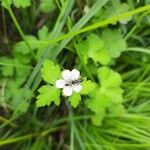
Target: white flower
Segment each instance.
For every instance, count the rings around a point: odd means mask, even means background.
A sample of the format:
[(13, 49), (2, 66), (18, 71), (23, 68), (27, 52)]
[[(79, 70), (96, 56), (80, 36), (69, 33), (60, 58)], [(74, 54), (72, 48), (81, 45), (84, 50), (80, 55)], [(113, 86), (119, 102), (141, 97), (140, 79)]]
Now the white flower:
[(62, 89), (63, 89), (63, 94), (66, 96), (70, 96), (74, 93), (72, 92), (76, 92), (79, 93), (81, 91), (82, 87), (82, 85), (80, 83), (80, 72), (76, 69), (71, 70), (73, 71), (68, 70), (64, 70), (62, 73), (62, 78), (64, 79), (60, 79), (56, 81), (56, 87)]

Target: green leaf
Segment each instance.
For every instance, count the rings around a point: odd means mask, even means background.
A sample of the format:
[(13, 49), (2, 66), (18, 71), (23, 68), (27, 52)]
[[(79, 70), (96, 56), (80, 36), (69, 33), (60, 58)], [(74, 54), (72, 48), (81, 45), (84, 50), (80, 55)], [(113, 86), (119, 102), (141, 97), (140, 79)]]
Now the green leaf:
[(121, 34), (119, 30), (113, 30), (107, 29), (103, 31), (102, 34), (102, 38), (105, 44), (105, 48), (108, 49), (110, 57), (112, 58), (116, 58), (120, 56), (121, 52), (125, 50), (126, 48), (126, 41), (123, 39)]
[(22, 7), (23, 8), (29, 7), (31, 4), (30, 0), (13, 0), (13, 4), (18, 8)]
[[(30, 68), (26, 68), (17, 66), (18, 65), (23, 65), (23, 63), (18, 59), (14, 59), (15, 69), (16, 75), (20, 77), (26, 77), (30, 74), (31, 70)], [(27, 64), (26, 67), (31, 67), (30, 64)]]
[(86, 80), (82, 82), (82, 85), (83, 87), (80, 93), (84, 95), (90, 94), (95, 88), (96, 86), (97, 85), (90, 80)]
[(100, 81), (101, 86), (96, 88), (89, 96), (91, 97), (87, 100), (87, 104), (88, 108), (89, 108), (96, 113), (98, 113), (102, 111), (102, 110), (107, 108), (113, 105), (115, 105), (122, 102), (123, 98), (122, 95), (123, 91), (120, 87), (121, 82), (121, 78), (119, 74), (118, 73), (114, 71), (109, 68), (105, 67), (102, 67), (98, 69), (98, 77)]
[(105, 114), (105, 110), (104, 108), (101, 112), (97, 113), (91, 117), (92, 124), (96, 126), (99, 126), (99, 128), (102, 124), (103, 119), (104, 119)]
[(23, 61), (28, 60), (29, 60), (30, 57), (26, 58), (28, 57), (22, 57), (18, 59), (18, 55), (14, 55), (16, 56), (15, 58), (5, 57), (0, 57), (0, 70), (3, 76), (8, 77), (10, 77), (14, 75), (23, 77), (28, 76), (31, 70), (31, 69), (30, 66), (31, 68), (30, 64), (27, 64)]
[(101, 93), (105, 98), (106, 99), (111, 102), (114, 103), (122, 102), (123, 98), (122, 97), (123, 90), (120, 87), (120, 86), (122, 82), (120, 74), (107, 67), (102, 67), (98, 69), (98, 76), (101, 86), (100, 91)]
[(50, 12), (54, 10), (56, 6), (55, 5), (54, 0), (41, 0), (40, 3), (40, 9), (41, 11), (46, 13)]
[(89, 54), (97, 51), (101, 49), (102, 47), (103, 49), (104, 43), (103, 41), (98, 35), (94, 34), (90, 34), (87, 40), (88, 42), (88, 54), (91, 55)]
[[(29, 107), (30, 102), (25, 99), (28, 99), (32, 94), (33, 96), (33, 92), (31, 90), (27, 89), (25, 92), (25, 94), (22, 98), (21, 100), (23, 101), (18, 101), (16, 97), (13, 98), (14, 101), (14, 98), (17, 103), (17, 106), (15, 108), (14, 114), (18, 115), (17, 114), (28, 112), (27, 111)], [(18, 92), (19, 96), (20, 96), (20, 95)], [(22, 90), (23, 92), (23, 87)]]
[(95, 34), (90, 34), (86, 40), (84, 41), (82, 41), (78, 44), (75, 45), (76, 49), (80, 55), (81, 58), (82, 56), (82, 62), (83, 60), (84, 64), (88, 64), (87, 63), (88, 58), (90, 58), (96, 63), (98, 62), (104, 65), (108, 64), (109, 63), (111, 58), (110, 57), (108, 49), (107, 50), (104, 46), (105, 44), (104, 42), (100, 37)]
[[(23, 41), (19, 41), (21, 42), (18, 42), (14, 45), (13, 50), (14, 53), (19, 53), (25, 55), (25, 54), (29, 54), (30, 52), (30, 51), (25, 42)], [(38, 48), (37, 41), (38, 41), (36, 37), (29, 35), (25, 37), (27, 41), (32, 49), (33, 50), (37, 49)]]
[(78, 53), (82, 59), (82, 62), (85, 64), (87, 64), (88, 57), (87, 54), (87, 42), (85, 41), (80, 42), (82, 43), (75, 44), (75, 47), (78, 52)]
[(123, 97), (122, 96), (123, 90), (119, 87), (111, 87), (107, 88), (101, 87), (100, 90), (101, 96), (103, 96), (103, 100), (104, 98), (106, 102), (107, 100), (110, 104), (113, 103), (115, 104), (120, 103), (123, 101)]
[(6, 8), (7, 8), (11, 5), (9, 4), (14, 4), (15, 7), (20, 8), (20, 7), (25, 8), (30, 6), (31, 5), (31, 1), (29, 0), (2, 0), (2, 6)]
[(97, 35), (92, 33), (92, 34), (89, 35), (86, 40), (81, 41), (80, 43), (75, 45), (75, 47), (78, 52), (78, 53), (82, 59), (85, 65), (86, 64), (88, 63), (88, 58), (90, 58), (96, 63), (98, 62), (104, 65), (106, 65), (110, 63), (112, 58), (116, 58), (120, 56), (121, 52), (125, 50), (126, 48), (126, 41), (123, 39), (121, 34), (119, 30), (117, 30), (105, 29), (100, 36)]
[(48, 83), (50, 83), (54, 85), (57, 79), (59, 78), (60, 74), (60, 67), (58, 65), (54, 64), (55, 63), (49, 60), (45, 60), (45, 63), (44, 61), (43, 66), (41, 70), (42, 74), (42, 78)]
[(73, 95), (69, 97), (69, 101), (72, 107), (76, 108), (78, 106), (81, 99), (81, 97), (79, 93), (73, 93)]
[(1, 2), (3, 7), (7, 8), (8, 10), (8, 6), (9, 8), (11, 3), (12, 5), (12, 0), (2, 0), (2, 2)]
[[(22, 112), (28, 108), (25, 106), (29, 105), (29, 102), (26, 102), (18, 101), (16, 97), (18, 97), (21, 95), (19, 94), (23, 92), (23, 88), (21, 88), (21, 87), (24, 82), (26, 78), (22, 77), (17, 77), (16, 79), (12, 78), (10, 78), (7, 82), (6, 88), (5, 91), (5, 99), (6, 99), (8, 104), (12, 106), (15, 110), (17, 109), (18, 111), (22, 111)], [(28, 89), (26, 92), (26, 93), (31, 94), (32, 92), (32, 91)], [(19, 103), (20, 105), (20, 102), (21, 104), (22, 102), (21, 106), (18, 106)]]
[(88, 69), (88, 71), (89, 69), (92, 75), (97, 75), (97, 65), (95, 65), (94, 61), (90, 59), (89, 58), (87, 65), (86, 66)]
[(8, 80), (5, 93), (6, 93), (6, 99), (11, 99), (10, 103), (11, 101), (11, 105), (16, 106), (17, 106), (17, 103), (14, 98), (14, 102), (13, 99), (12, 101), (13, 97), (17, 97), (22, 91), (22, 89), (20, 87), (21, 83), (19, 79), (18, 81), (18, 77), (16, 81), (15, 79)]
[[(121, 3), (119, 7), (118, 11), (121, 15), (121, 13), (125, 13), (129, 11), (129, 5), (126, 3)], [(120, 19), (119, 22), (123, 24), (126, 24), (133, 19), (132, 18), (131, 16), (129, 17), (127, 17), (123, 19)]]
[(109, 100), (108, 102), (105, 96), (105, 95), (102, 94), (99, 88), (96, 88), (93, 92), (93, 93), (89, 95), (90, 97), (87, 101), (86, 103), (88, 108), (90, 108), (93, 112), (98, 113), (100, 113), (104, 109), (110, 104)]
[(53, 102), (57, 105), (61, 104), (60, 103), (60, 90), (53, 86), (43, 86), (38, 90), (40, 94), (37, 96), (36, 106), (39, 107), (47, 106), (51, 104)]
[(38, 32), (38, 36), (40, 40), (49, 40), (50, 36), (50, 34), (48, 30), (48, 27), (44, 25)]
[(0, 70), (3, 76), (4, 76), (8, 77), (13, 76), (14, 72), (14, 67), (12, 66), (8, 66), (14, 64), (14, 62), (12, 58), (6, 57), (0, 57), (0, 63), (6, 64), (7, 65), (2, 65), (0, 66)]
[[(111, 0), (108, 5), (107, 8), (108, 9), (103, 9), (102, 14), (101, 12), (102, 16), (102, 17), (100, 16), (101, 19), (104, 19), (109, 18), (115, 16), (117, 16), (123, 13), (125, 13), (129, 11), (129, 5), (126, 3), (121, 3), (120, 0)], [(127, 17), (118, 21), (123, 24), (127, 24), (131, 19), (132, 21), (132, 17)], [(114, 25), (118, 22), (116, 21), (111, 24), (115, 24)]]
[(123, 104), (120, 103), (116, 105), (111, 105), (113, 106), (109, 107), (109, 109), (108, 109), (111, 115), (118, 116), (125, 115), (127, 112)]
[(15, 58), (22, 64), (29, 65), (30, 67), (30, 63), (32, 59), (32, 56), (29, 54), (22, 55), (21, 53), (16, 53), (14, 54), (14, 58)]
[[(46, 39), (46, 41), (50, 39), (51, 33), (51, 31), (50, 33), (48, 27), (44, 25), (38, 32), (38, 37), (40, 41), (45, 41)], [(41, 57), (42, 54), (44, 49), (46, 48), (45, 45), (46, 44), (38, 44), (38, 48), (36, 52), (36, 56), (37, 60)]]
[(91, 34), (88, 38), (87, 40), (88, 42), (87, 48), (88, 52), (88, 57), (91, 58), (96, 62), (100, 62), (101, 64), (105, 64), (104, 65), (109, 63), (110, 61), (110, 56), (108, 51), (104, 46), (104, 42), (100, 37), (95, 34)]
[(107, 67), (102, 67), (100, 68), (99, 68), (97, 72), (98, 74), (98, 76), (101, 86), (105, 87), (109, 87), (107, 88), (112, 87), (117, 87), (121, 85), (122, 81), (120, 74)]

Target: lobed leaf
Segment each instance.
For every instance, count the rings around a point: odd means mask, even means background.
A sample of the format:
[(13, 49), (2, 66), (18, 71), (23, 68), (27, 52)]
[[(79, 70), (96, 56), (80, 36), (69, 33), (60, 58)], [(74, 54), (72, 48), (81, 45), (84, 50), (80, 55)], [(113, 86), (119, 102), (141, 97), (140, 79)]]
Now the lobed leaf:
[(45, 13), (47, 13), (53, 11), (55, 8), (56, 7), (55, 4), (54, 0), (40, 0), (40, 10)]
[(105, 109), (101, 110), (101, 112), (97, 113), (91, 117), (92, 124), (96, 126), (101, 126), (102, 124), (102, 122), (105, 116)]
[(49, 60), (45, 60), (43, 64), (43, 67), (41, 69), (42, 77), (46, 82), (54, 85), (57, 79), (59, 78), (60, 74), (60, 67), (58, 65), (54, 64), (54, 62)]
[(120, 74), (107, 67), (103, 67), (99, 68), (97, 72), (98, 74), (98, 78), (100, 82), (101, 86), (105, 87), (109, 87), (107, 88), (112, 87), (117, 87), (121, 85), (122, 81)]
[(89, 108), (96, 113), (98, 113), (102, 111), (102, 110), (107, 108), (111, 106), (111, 105), (115, 105), (122, 102), (123, 98), (122, 94), (123, 92), (123, 91), (120, 87), (121, 82), (121, 78), (119, 74), (116, 72), (107, 67), (102, 67), (98, 69), (98, 77), (100, 81), (101, 86), (96, 88), (92, 93), (91, 95), (90, 93), (90, 97), (87, 101), (87, 104), (88, 108)]
[(75, 93), (75, 91), (72, 96), (69, 97), (69, 101), (72, 107), (76, 108), (79, 104), (80, 100), (81, 102), (81, 97), (79, 93)]
[(120, 56), (121, 52), (123, 52), (126, 48), (126, 41), (123, 39), (121, 34), (119, 30), (117, 29), (113, 30), (109, 29), (105, 29), (102, 33), (102, 35), (101, 36), (105, 44), (105, 48), (108, 49), (109, 54), (111, 58), (116, 58)]
[(29, 0), (13, 0), (13, 4), (18, 8), (22, 7), (23, 8), (29, 7), (31, 5), (31, 1)]
[(57, 105), (61, 104), (60, 103), (60, 89), (59, 91), (56, 87), (52, 86), (47, 86), (45, 85), (39, 88), (41, 89), (37, 90), (39, 91), (39, 95), (37, 97), (36, 106), (39, 107), (47, 106), (49, 105), (53, 102)]
[(83, 87), (80, 93), (84, 95), (90, 94), (95, 88), (96, 86), (96, 84), (90, 80), (86, 80), (82, 82), (82, 85)]

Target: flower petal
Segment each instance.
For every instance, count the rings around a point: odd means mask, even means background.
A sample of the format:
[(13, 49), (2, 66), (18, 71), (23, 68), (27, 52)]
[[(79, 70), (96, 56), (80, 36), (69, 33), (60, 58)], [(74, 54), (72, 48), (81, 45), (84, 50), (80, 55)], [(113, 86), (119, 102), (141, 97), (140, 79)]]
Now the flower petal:
[(82, 89), (82, 85), (80, 84), (76, 85), (73, 85), (72, 87), (73, 91), (79, 93), (81, 90)]
[(70, 70), (65, 70), (62, 72), (62, 76), (64, 80), (69, 81), (71, 80), (71, 74)]
[(70, 86), (65, 86), (63, 89), (63, 94), (66, 96), (71, 96), (73, 92), (72, 87)]
[(60, 79), (56, 81), (56, 87), (59, 88), (64, 88), (66, 83), (66, 81), (62, 79)]
[(80, 77), (80, 73), (77, 69), (73, 69), (71, 72), (71, 76), (72, 80), (76, 80)]

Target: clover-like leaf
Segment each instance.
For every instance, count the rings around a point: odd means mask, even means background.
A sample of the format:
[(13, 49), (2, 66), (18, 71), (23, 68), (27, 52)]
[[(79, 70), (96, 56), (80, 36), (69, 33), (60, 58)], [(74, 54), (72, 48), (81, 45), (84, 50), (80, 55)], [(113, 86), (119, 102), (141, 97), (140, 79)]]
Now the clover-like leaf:
[(40, 40), (48, 40), (50, 36), (50, 34), (47, 26), (44, 25), (38, 32), (38, 36)]
[(40, 10), (43, 12), (47, 13), (53, 11), (55, 8), (56, 7), (55, 4), (54, 0), (40, 0)]
[[(50, 33), (49, 30), (47, 26), (45, 24), (44, 26), (41, 26), (43, 27), (38, 30), (38, 37), (40, 41), (42, 41), (49, 40), (51, 35), (51, 31)], [(36, 54), (36, 58), (39, 59), (41, 56), (45, 47), (45, 44), (38, 44), (38, 46)]]
[(111, 103), (118, 104), (116, 103), (121, 103), (123, 99), (122, 95), (123, 91), (120, 87), (112, 87), (114, 86), (107, 88), (102, 87), (100, 88), (100, 92), (103, 97), (105, 100), (110, 102), (111, 105)]
[(45, 60), (44, 64), (43, 62), (43, 67), (41, 69), (43, 79), (48, 83), (50, 83), (54, 85), (57, 79), (59, 78), (60, 74), (60, 67), (58, 65), (54, 64), (54, 62), (49, 60)]
[(12, 66), (14, 63), (13, 59), (8, 57), (0, 57), (0, 62), (2, 65), (0, 68), (0, 72), (1, 70), (2, 75), (7, 77), (8, 76), (12, 76), (14, 73), (14, 67)]
[(88, 57), (87, 54), (87, 41), (82, 41), (81, 43), (75, 44), (75, 47), (77, 51), (80, 56), (81, 58), (82, 56), (82, 62), (85, 64), (87, 64)]
[(107, 101), (105, 95), (102, 94), (99, 88), (97, 88), (92, 92), (94, 93), (90, 94), (90, 98), (88, 99), (86, 103), (88, 108), (90, 108), (93, 112), (98, 113), (99, 113), (105, 109), (110, 103), (111, 102)]
[(30, 74), (32, 66), (31, 68), (30, 64), (25, 65), (18, 59), (14, 59), (14, 61), (15, 69), (14, 67), (16, 75), (22, 77), (26, 77)]
[(90, 95), (90, 97), (87, 101), (87, 104), (88, 108), (89, 108), (96, 113), (98, 113), (104, 109), (110, 107), (111, 105), (115, 105), (122, 102), (123, 98), (122, 95), (123, 91), (120, 87), (121, 82), (121, 78), (119, 74), (111, 69), (107, 67), (102, 67), (98, 69), (98, 77), (100, 81), (100, 85), (102, 86), (96, 88)]
[(126, 48), (126, 41), (123, 39), (121, 34), (119, 30), (113, 30), (107, 29), (102, 32), (102, 36), (101, 36), (105, 44), (105, 47), (108, 51), (111, 58), (116, 58), (120, 56), (121, 52), (125, 50)]
[[(120, 14), (123, 13), (130, 11), (129, 10), (129, 5), (126, 3), (121, 3), (118, 10)], [(118, 21), (122, 24), (126, 24), (130, 21), (132, 20), (132, 16), (130, 16), (123, 19), (121, 19)]]
[(37, 90), (39, 91), (39, 95), (37, 97), (36, 106), (39, 107), (47, 106), (51, 104), (53, 102), (57, 105), (61, 104), (60, 103), (60, 92), (56, 87), (52, 86), (47, 86), (45, 85), (39, 88), (41, 89)]
[(16, 113), (19, 112), (25, 112), (29, 106), (29, 102), (26, 99), (28, 96), (32, 94), (32, 91), (28, 89), (24, 92), (26, 93), (20, 102), (19, 100), (18, 102), (18, 97), (22, 96), (19, 94), (25, 91), (23, 90), (22, 86), (22, 83), (24, 83), (25, 79), (24, 77), (18, 77), (18, 75), (16, 79), (12, 78), (7, 81), (7, 84), (5, 90), (5, 97), (6, 103), (8, 103), (13, 109), (14, 107), (14, 109)]
[(110, 102), (117, 103), (122, 101), (122, 95), (123, 91), (120, 87), (120, 86), (122, 82), (121, 77), (118, 73), (107, 67), (102, 67), (98, 69), (98, 77), (100, 81), (101, 86), (100, 90), (101, 94), (105, 96), (105, 98), (109, 100)]
[(104, 41), (101, 38), (101, 37), (95, 34), (90, 34), (85, 41), (83, 41), (75, 46), (78, 52), (78, 54), (80, 54), (82, 58), (82, 62), (83, 60), (84, 64), (88, 64), (87, 63), (88, 58), (90, 58), (96, 63), (98, 62), (104, 65), (108, 64), (109, 63), (111, 58), (109, 53), (108, 49), (107, 49), (104, 47), (105, 45)]
[[(114, 16), (116, 16), (129, 11), (129, 5), (126, 3), (121, 3), (120, 0), (111, 0), (109, 4), (109, 5), (106, 10), (103, 11), (103, 16), (104, 18), (108, 18)], [(128, 22), (133, 18), (131, 17), (127, 17), (123, 19), (120, 19), (119, 22), (123, 24), (127, 24), (127, 22)], [(116, 21), (111, 24), (115, 24), (118, 22)]]
[(101, 112), (97, 113), (91, 117), (92, 124), (96, 126), (101, 126), (102, 124), (103, 118), (104, 120), (105, 113), (105, 109), (102, 109)]
[[(25, 55), (25, 54), (29, 54), (30, 52), (29, 48), (28, 47), (24, 41), (19, 41), (21, 42), (18, 42), (14, 45), (13, 50), (14, 53), (19, 53)], [(30, 46), (32, 50), (36, 50), (34, 49), (38, 48), (37, 42), (38, 42), (37, 38), (33, 36), (29, 35), (24, 37), (26, 38), (26, 40)]]
[(105, 87), (109, 87), (107, 88), (112, 87), (116, 87), (120, 86), (120, 85), (122, 82), (120, 74), (107, 67), (103, 67), (99, 68), (97, 72), (98, 72), (98, 76), (101, 86)]
[(31, 2), (30, 0), (13, 0), (13, 4), (18, 8), (22, 7), (23, 8), (30, 6)]
[(1, 1), (2, 6), (6, 8), (7, 10), (9, 8), (12, 3), (12, 0), (5, 0)]
[(73, 95), (69, 97), (69, 101), (72, 107), (76, 108), (78, 106), (81, 99), (81, 97), (79, 93), (73, 93)]
[(96, 86), (96, 84), (90, 80), (86, 80), (82, 82), (82, 85), (83, 87), (80, 93), (84, 95), (90, 94), (95, 88)]
[(104, 46), (104, 42), (100, 37), (95, 34), (91, 34), (88, 38), (88, 46), (87, 44), (88, 57), (91, 58), (96, 62), (100, 62), (101, 64), (105, 64), (104, 65), (109, 63), (110, 61), (110, 56), (108, 51)]

